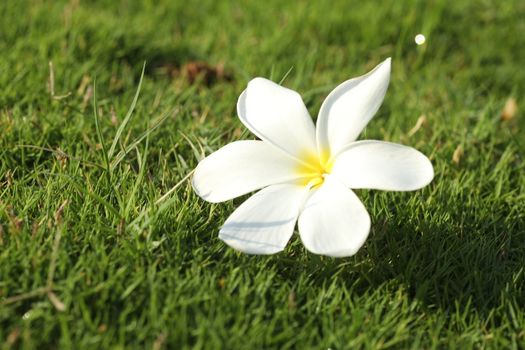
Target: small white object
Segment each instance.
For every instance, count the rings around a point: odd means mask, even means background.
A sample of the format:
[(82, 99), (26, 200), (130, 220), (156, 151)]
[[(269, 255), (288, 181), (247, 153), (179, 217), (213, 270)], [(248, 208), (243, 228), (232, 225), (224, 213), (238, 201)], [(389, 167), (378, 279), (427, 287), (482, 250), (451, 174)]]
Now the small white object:
[(425, 43), (426, 39), (424, 35), (422, 34), (417, 34), (415, 37), (415, 43), (418, 45), (423, 45)]

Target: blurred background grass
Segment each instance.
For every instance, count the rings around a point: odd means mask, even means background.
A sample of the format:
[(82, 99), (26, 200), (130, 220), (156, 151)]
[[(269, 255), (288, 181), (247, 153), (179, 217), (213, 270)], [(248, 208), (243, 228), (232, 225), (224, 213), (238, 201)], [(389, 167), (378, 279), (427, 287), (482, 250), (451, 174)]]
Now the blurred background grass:
[[(6, 348), (281, 348), (517, 348), (525, 346), (525, 229), (524, 116), (521, 108), (525, 83), (525, 3), (521, 1), (332, 1), (328, 2), (126, 1), (6, 1), (0, 2), (0, 284), (0, 339)], [(414, 193), (359, 192), (374, 222), (368, 242), (354, 258), (330, 259), (307, 254), (296, 236), (284, 253), (269, 257), (243, 256), (226, 247), (216, 236), (221, 224), (241, 200), (215, 206), (200, 201), (184, 178), (202, 157), (232, 140), (249, 137), (235, 116), (236, 99), (252, 76), (268, 77), (300, 92), (314, 118), (326, 94), (344, 79), (363, 74), (390, 55), (394, 59), (391, 84), (382, 108), (361, 137), (400, 142), (418, 148), (433, 160), (437, 177), (429, 187)], [(147, 62), (136, 107), (120, 138), (115, 138), (138, 87), (143, 63)], [(417, 47), (413, 38), (420, 32), (428, 38), (425, 44)], [(95, 92), (100, 129), (97, 134), (93, 105)], [(106, 152), (115, 139), (116, 151), (106, 162)], [(155, 202), (176, 185), (176, 189), (159, 206)]]

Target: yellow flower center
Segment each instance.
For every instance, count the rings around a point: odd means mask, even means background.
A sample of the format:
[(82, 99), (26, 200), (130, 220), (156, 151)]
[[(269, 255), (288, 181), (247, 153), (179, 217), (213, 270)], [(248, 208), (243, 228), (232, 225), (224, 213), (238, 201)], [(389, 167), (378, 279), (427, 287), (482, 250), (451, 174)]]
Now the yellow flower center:
[(329, 160), (330, 157), (328, 152), (321, 152), (321, 154), (313, 153), (309, 152), (300, 158), (304, 163), (299, 164), (296, 170), (300, 177), (300, 183), (305, 186), (316, 187), (320, 186), (324, 181), (325, 175), (330, 174), (331, 170), (332, 170), (333, 162)]

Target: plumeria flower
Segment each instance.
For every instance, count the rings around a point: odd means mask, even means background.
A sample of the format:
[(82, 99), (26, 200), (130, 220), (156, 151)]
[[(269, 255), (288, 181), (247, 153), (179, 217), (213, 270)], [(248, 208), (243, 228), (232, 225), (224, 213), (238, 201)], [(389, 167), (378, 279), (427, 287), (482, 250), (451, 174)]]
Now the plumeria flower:
[(334, 89), (323, 103), (315, 126), (299, 94), (264, 78), (252, 79), (238, 99), (237, 110), (240, 121), (261, 140), (247, 140), (232, 142), (202, 160), (196, 168), (193, 179), (193, 187), (199, 196), (208, 202), (219, 203), (261, 189), (238, 207), (225, 222), (219, 233), (221, 239), (236, 250), (252, 254), (272, 254), (283, 250), (293, 233), (297, 220), (299, 234), (304, 246), (312, 253), (336, 257), (342, 257), (354, 255), (364, 243), (370, 231), (370, 218), (364, 206), (352, 189), (375, 189), (391, 191), (412, 191), (426, 186), (433, 179), (433, 167), (428, 158), (413, 148), (393, 143), (371, 140), (356, 141), (357, 137), (380, 107), (390, 80), (391, 61), (390, 57), (366, 75), (348, 80)]

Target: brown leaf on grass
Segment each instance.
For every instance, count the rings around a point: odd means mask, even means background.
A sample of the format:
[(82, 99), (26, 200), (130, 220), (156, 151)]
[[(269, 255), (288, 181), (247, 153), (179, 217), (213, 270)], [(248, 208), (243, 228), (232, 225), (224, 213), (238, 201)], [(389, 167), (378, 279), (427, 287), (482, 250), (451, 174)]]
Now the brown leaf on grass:
[(510, 120), (514, 118), (517, 112), (518, 108), (517, 103), (515, 99), (511, 97), (511, 98), (507, 99), (507, 100), (503, 108), (500, 116), (501, 120), (506, 121)]
[(157, 68), (161, 74), (165, 74), (175, 79), (181, 77), (185, 79), (189, 84), (193, 84), (197, 82), (202, 82), (205, 86), (210, 86), (218, 81), (227, 81), (231, 80), (231, 75), (226, 71), (223, 63), (213, 65), (203, 61), (190, 61), (180, 66), (170, 63), (165, 63), (161, 65), (157, 66)]
[(462, 146), (460, 145), (458, 145), (455, 150), (452, 157), (452, 161), (456, 164), (460, 164), (459, 163), (464, 154), (464, 151)]
[(199, 61), (190, 61), (183, 65), (180, 70), (181, 75), (185, 76), (189, 83), (192, 84), (201, 79), (205, 85), (209, 86), (219, 80), (230, 80), (229, 76), (225, 73), (224, 64), (220, 63), (216, 65), (211, 65), (205, 62)]

